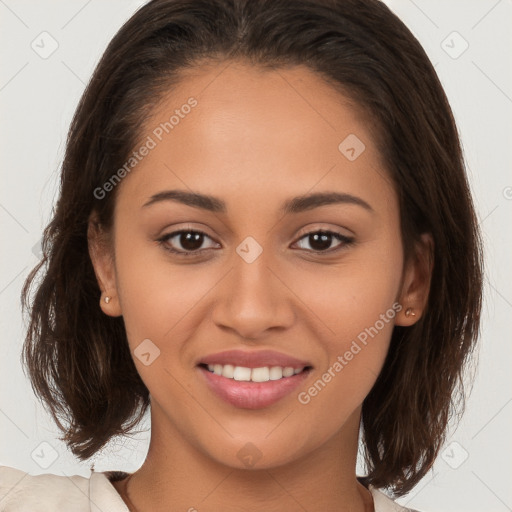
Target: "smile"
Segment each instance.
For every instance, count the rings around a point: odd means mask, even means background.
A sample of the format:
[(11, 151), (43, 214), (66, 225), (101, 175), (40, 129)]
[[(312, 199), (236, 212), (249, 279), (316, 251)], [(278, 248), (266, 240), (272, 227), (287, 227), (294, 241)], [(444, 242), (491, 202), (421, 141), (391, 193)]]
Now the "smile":
[(309, 375), (313, 367), (308, 366), (296, 368), (280, 366), (252, 368), (229, 365), (209, 365), (200, 364), (198, 368), (208, 387), (216, 396), (235, 407), (245, 409), (259, 409), (271, 406), (292, 393)]
[(240, 366), (234, 366), (229, 364), (223, 365), (219, 364), (211, 365), (211, 364), (206, 367), (211, 372), (220, 376), (238, 381), (264, 382), (277, 380), (290, 377), (303, 371), (307, 367), (299, 367), (299, 368), (275, 366), (267, 367), (252, 368)]

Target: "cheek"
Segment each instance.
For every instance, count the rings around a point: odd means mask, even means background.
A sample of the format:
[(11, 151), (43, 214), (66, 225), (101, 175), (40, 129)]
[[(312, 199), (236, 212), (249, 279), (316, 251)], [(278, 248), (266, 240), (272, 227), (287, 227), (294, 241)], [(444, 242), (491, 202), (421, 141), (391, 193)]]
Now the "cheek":
[(308, 297), (308, 305), (321, 319), (323, 337), (317, 339), (322, 345), (327, 358), (317, 370), (318, 379), (297, 398), (314, 416), (321, 416), (327, 424), (331, 421), (333, 427), (360, 405), (377, 379), (387, 354), (396, 316), (402, 307), (397, 301), (402, 272), (401, 246), (398, 240), (395, 250), (390, 244), (385, 251), (378, 250), (361, 252), (361, 257), (348, 262), (320, 280), (312, 275), (303, 280), (301, 293)]
[(388, 350), (396, 313), (396, 303), (393, 309), (392, 295), (376, 297), (376, 292), (371, 299), (364, 295), (354, 295), (351, 300), (339, 300), (338, 316), (332, 315), (335, 333), (320, 339), (328, 359), (316, 368), (314, 380), (297, 394), (297, 400), (300, 405), (302, 417), (315, 424), (322, 424), (322, 429), (317, 433), (321, 437), (326, 432), (336, 431), (361, 404), (372, 388), (383, 366)]
[[(392, 321), (381, 325), (380, 317), (392, 307), (398, 297), (402, 275), (402, 257), (399, 239), (395, 250), (392, 244), (370, 244), (349, 254), (340, 265), (319, 267), (311, 266), (303, 268), (299, 286), (295, 288), (305, 300), (307, 306), (314, 312), (325, 328), (329, 344), (334, 350), (339, 344), (342, 349), (347, 341), (354, 339), (367, 328), (372, 327), (378, 321), (379, 330), (389, 337), (392, 329)], [(393, 320), (396, 312), (392, 309), (387, 316), (391, 315)]]
[[(164, 249), (144, 240), (133, 240), (134, 237), (120, 236), (116, 242), (116, 269), (121, 308), (130, 346), (133, 352), (143, 340), (149, 339), (160, 349), (159, 364), (164, 364), (166, 368), (173, 367), (176, 372), (186, 371), (191, 363), (189, 354), (182, 354), (186, 347), (186, 342), (196, 328), (211, 312), (207, 306), (216, 285), (227, 269), (216, 269), (190, 264), (179, 265), (169, 259)], [(147, 369), (135, 361), (141, 374)], [(176, 362), (181, 361), (181, 365)]]

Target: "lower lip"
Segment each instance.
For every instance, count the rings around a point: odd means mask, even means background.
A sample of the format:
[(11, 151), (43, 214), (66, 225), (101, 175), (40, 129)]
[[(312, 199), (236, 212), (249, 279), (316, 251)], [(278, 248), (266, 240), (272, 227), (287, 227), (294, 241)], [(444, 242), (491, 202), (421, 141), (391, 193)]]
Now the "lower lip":
[(198, 368), (204, 376), (210, 389), (222, 399), (236, 407), (246, 409), (260, 409), (272, 405), (291, 393), (295, 389), (306, 379), (311, 370), (309, 369), (295, 375), (277, 380), (257, 383), (248, 381), (237, 381), (233, 379), (223, 377), (213, 373), (203, 367), (199, 366)]

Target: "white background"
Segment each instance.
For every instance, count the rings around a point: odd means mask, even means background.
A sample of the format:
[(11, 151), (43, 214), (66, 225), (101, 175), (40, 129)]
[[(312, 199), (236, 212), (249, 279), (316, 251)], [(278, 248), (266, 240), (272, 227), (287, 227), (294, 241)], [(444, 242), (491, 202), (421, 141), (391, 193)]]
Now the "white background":
[[(132, 472), (142, 464), (148, 446), (149, 422), (141, 426), (147, 430), (131, 439), (118, 439), (90, 462), (79, 463), (57, 438), (59, 432), (35, 398), (19, 363), (24, 333), (19, 300), (21, 286), (30, 269), (37, 263), (37, 246), (56, 197), (58, 177), (68, 126), (82, 91), (109, 40), (143, 1), (56, 0), (50, 1), (0, 0), (0, 136), (1, 152), (0, 231), (2, 254), (0, 269), (1, 352), (0, 367), (0, 462), (34, 474), (45, 473), (89, 476), (92, 461), (96, 470), (118, 469)], [(512, 0), (387, 0), (388, 4), (416, 35), (428, 53), (442, 81), (458, 122), (486, 247), (487, 278), (478, 372), (464, 419), (457, 429), (451, 429), (446, 447), (431, 473), (407, 496), (398, 502), (422, 511), (499, 512), (512, 510), (511, 461), (511, 441), (512, 406), (510, 322), (512, 311), (510, 214), (512, 207), (511, 145), (512, 103), (511, 31)], [(55, 52), (44, 60), (31, 47), (33, 40), (51, 50), (51, 38), (39, 35), (46, 30), (59, 45)]]

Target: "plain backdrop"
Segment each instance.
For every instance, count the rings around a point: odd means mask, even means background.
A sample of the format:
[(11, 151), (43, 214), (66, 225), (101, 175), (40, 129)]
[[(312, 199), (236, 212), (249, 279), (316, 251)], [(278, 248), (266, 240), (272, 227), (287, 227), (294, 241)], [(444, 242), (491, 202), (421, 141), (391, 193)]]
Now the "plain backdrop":
[[(0, 140), (1, 148), (0, 231), (2, 254), (0, 273), (1, 345), (0, 374), (0, 462), (34, 474), (45, 473), (89, 476), (92, 462), (97, 470), (117, 469), (132, 472), (142, 464), (148, 447), (150, 420), (141, 425), (142, 432), (129, 439), (115, 439), (97, 457), (81, 464), (58, 438), (59, 432), (35, 397), (19, 363), (24, 331), (19, 298), (22, 282), (39, 258), (39, 241), (57, 193), (59, 165), (62, 159), (66, 135), (74, 109), (95, 66), (112, 36), (143, 2), (131, 0), (0, 0)], [(462, 423), (449, 431), (448, 441), (432, 471), (400, 503), (425, 512), (474, 511), (499, 512), (512, 510), (511, 461), (512, 397), (510, 319), (512, 314), (511, 259), (512, 160), (511, 155), (512, 95), (511, 38), (512, 0), (390, 0), (386, 1), (423, 44), (445, 88), (458, 123), (486, 248), (486, 285), (478, 372)]]

